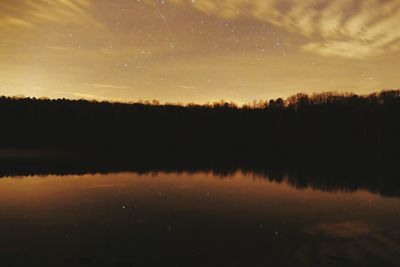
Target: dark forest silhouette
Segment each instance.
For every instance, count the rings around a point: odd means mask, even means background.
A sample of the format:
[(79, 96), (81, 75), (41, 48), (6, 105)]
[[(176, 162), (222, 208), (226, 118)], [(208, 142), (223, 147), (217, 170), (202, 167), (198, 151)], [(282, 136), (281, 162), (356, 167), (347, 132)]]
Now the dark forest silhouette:
[(280, 182), (287, 176), (290, 184), (300, 188), (310, 186), (317, 189), (351, 191), (361, 188), (387, 196), (399, 196), (400, 181), (397, 169), (400, 157), (400, 91), (393, 90), (362, 96), (351, 94), (326, 93), (310, 95), (298, 94), (285, 100), (281, 99), (255, 103), (239, 107), (235, 104), (222, 101), (208, 105), (162, 105), (156, 102), (136, 103), (113, 103), (82, 100), (20, 98), (0, 97), (0, 118), (3, 126), (0, 132), (0, 177), (20, 175), (105, 173), (126, 171), (139, 173), (158, 172), (188, 172), (211, 171), (223, 177), (238, 170), (255, 173), (261, 177)]
[(310, 95), (298, 94), (285, 100), (281, 99), (272, 100), (239, 107), (233, 103), (221, 102), (208, 105), (178, 105), (153, 103), (116, 103), (81, 100), (20, 98), (0, 97), (0, 118), (3, 126), (0, 132), (0, 149), (43, 149), (63, 151), (68, 150), (90, 150), (99, 153), (151, 158), (189, 158), (201, 160), (205, 158), (217, 160), (281, 162), (297, 164), (318, 162), (335, 164), (398, 163), (400, 144), (400, 91), (393, 90), (362, 96), (351, 94), (325, 93)]

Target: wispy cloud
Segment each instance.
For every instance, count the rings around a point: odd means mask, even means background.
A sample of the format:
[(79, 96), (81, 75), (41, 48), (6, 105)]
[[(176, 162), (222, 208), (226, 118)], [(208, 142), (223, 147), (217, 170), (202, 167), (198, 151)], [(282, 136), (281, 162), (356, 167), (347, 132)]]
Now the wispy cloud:
[(185, 90), (194, 90), (198, 89), (194, 86), (182, 85), (179, 87)]
[(20, 18), (9, 16), (2, 16), (4, 17), (0, 17), (0, 29), (6, 30), (10, 27), (33, 28), (35, 26), (30, 22)]
[(90, 83), (85, 83), (87, 84), (83, 84), (88, 87), (95, 88), (100, 89), (98, 88), (113, 89), (125, 89), (129, 88), (126, 86), (122, 86), (110, 84), (106, 84)]
[(201, 12), (227, 19), (244, 18), (250, 18), (269, 23), (276, 26), (301, 35), (309, 39), (309, 41), (300, 46), (305, 50), (325, 56), (337, 56), (362, 59), (382, 54), (386, 52), (400, 49), (400, 0), (290, 0), (284, 1), (276, 0), (171, 0), (168, 2), (181, 6), (191, 7)]
[(126, 99), (111, 97), (103, 96), (99, 95), (89, 94), (77, 92), (71, 92), (71, 96), (72, 95), (76, 98), (83, 99), (92, 100), (109, 101), (126, 102)]
[[(226, 19), (248, 18), (270, 24), (290, 32), (303, 36), (306, 41), (298, 44), (303, 50), (325, 56), (337, 56), (341, 57), (363, 59), (383, 54), (392, 51), (400, 51), (400, 0), (262, 0), (169, 0), (163, 1), (141, 0), (159, 10), (155, 5), (171, 4), (184, 8), (191, 8), (200, 12)], [(106, 27), (91, 15), (92, 7), (99, 4), (92, 0), (22, 0), (18, 1), (10, 0), (1, 0), (0, 5), (0, 28), (4, 34), (9, 30), (39, 27), (44, 24), (79, 25), (80, 27), (101, 28)]]
[(0, 9), (4, 15), (0, 15), (0, 28), (4, 29), (15, 28), (38, 27), (43, 24), (48, 23), (53, 23), (73, 25), (76, 24), (83, 26), (102, 26), (88, 13), (88, 8), (92, 5), (93, 1), (91, 0), (54, 0), (50, 1), (42, 0), (35, 1), (29, 0), (22, 0), (18, 1), (8, 0), (2, 0), (0, 3)]

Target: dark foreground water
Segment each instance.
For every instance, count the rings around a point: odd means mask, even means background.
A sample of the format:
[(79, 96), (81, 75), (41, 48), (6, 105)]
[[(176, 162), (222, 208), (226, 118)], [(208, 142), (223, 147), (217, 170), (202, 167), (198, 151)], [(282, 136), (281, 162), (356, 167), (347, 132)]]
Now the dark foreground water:
[(384, 197), (360, 190), (325, 192), (309, 188), (297, 189), (285, 181), (278, 183), (249, 174), (238, 173), (221, 177), (209, 173), (185, 174), (168, 174), (164, 173), (140, 175), (131, 173), (101, 175), (24, 177), (0, 178), (0, 266), (228, 266), (400, 266), (400, 199), (396, 197)]

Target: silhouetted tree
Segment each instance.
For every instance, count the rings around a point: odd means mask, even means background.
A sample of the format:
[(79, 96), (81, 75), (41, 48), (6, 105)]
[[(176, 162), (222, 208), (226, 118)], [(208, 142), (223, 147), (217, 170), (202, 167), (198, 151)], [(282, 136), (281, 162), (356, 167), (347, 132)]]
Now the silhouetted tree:
[(342, 94), (331, 92), (310, 95), (298, 94), (285, 100), (280, 98), (268, 101), (257, 101), (240, 107), (235, 103), (222, 100), (216, 103), (203, 105), (189, 104), (185, 106), (176, 104), (161, 104), (156, 101), (149, 102), (125, 103), (97, 102), (84, 100), (50, 99), (44, 98), (0, 97), (0, 118), (3, 126), (0, 132), (0, 148), (28, 149), (77, 150), (95, 150), (101, 153), (119, 153), (126, 152), (146, 156), (190, 157), (194, 158), (233, 159), (239, 158), (245, 161), (312, 162), (339, 162), (343, 163), (358, 162), (368, 163), (385, 162), (397, 163), (399, 159), (400, 143), (400, 90), (389, 90), (362, 96), (350, 93)]

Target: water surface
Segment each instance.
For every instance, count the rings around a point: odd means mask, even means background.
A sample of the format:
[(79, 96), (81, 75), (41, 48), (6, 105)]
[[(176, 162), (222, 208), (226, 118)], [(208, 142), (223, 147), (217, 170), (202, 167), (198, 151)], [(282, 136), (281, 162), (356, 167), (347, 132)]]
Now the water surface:
[(209, 266), (400, 266), (400, 199), (396, 197), (385, 197), (358, 189), (330, 192), (317, 190), (303, 185), (300, 190), (285, 180), (279, 183), (250, 174), (239, 172), (222, 177), (214, 174), (200, 172), (195, 174), (181, 173), (136, 174), (129, 173), (86, 175), (14, 177), (0, 179), (0, 256), (4, 266)]

